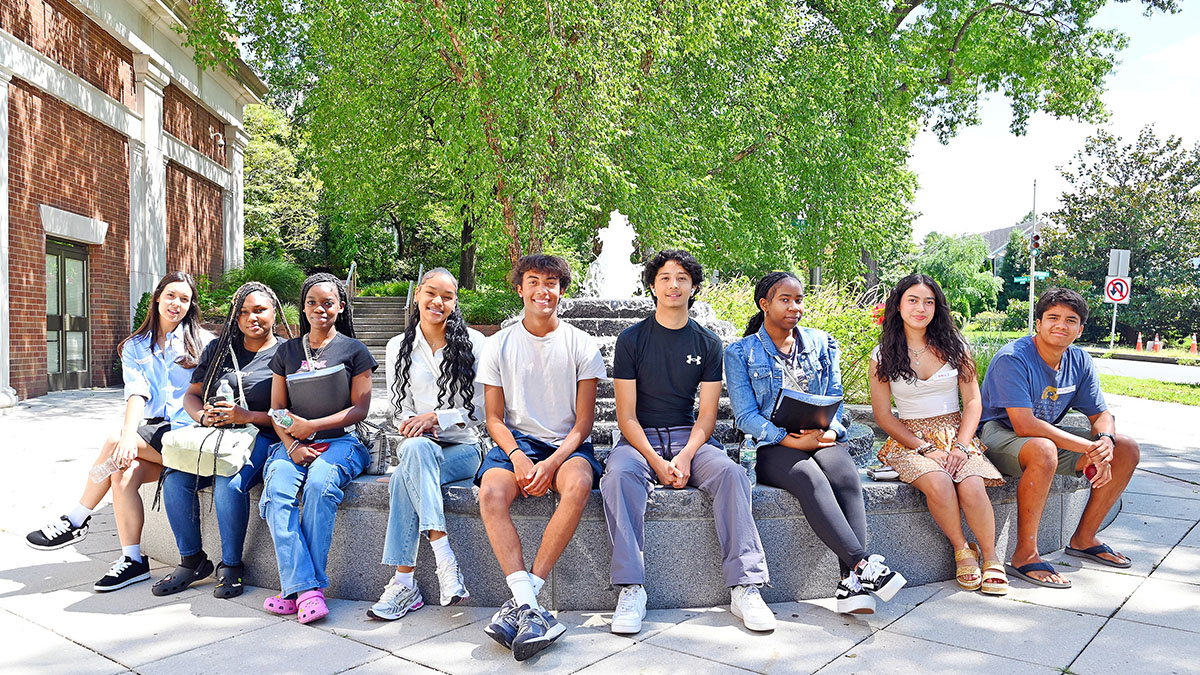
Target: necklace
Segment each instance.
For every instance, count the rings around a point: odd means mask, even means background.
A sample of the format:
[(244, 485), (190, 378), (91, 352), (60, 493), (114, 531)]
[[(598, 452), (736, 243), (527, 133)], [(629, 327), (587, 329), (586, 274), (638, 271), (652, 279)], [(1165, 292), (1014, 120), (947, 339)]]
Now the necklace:
[(331, 339), (322, 346), (314, 350), (311, 349), (310, 340), (310, 335), (307, 334), (302, 337), (302, 342), (306, 359), (301, 365), (301, 371), (312, 371), (326, 367), (326, 362), (317, 360), (329, 346), (334, 341)]
[(927, 344), (925, 347), (920, 350), (913, 350), (910, 346), (908, 349), (914, 364), (919, 366), (921, 362), (919, 358), (928, 351), (929, 347)]

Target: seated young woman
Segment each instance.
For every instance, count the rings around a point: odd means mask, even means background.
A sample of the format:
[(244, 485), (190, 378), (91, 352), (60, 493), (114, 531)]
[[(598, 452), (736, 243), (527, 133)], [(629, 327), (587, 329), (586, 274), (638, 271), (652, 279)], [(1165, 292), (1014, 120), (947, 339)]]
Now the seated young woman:
[(756, 284), (754, 298), (758, 311), (749, 321), (743, 338), (726, 348), (724, 359), (729, 396), (738, 428), (758, 440), (757, 476), (760, 483), (789, 490), (800, 502), (805, 517), (816, 534), (838, 557), (842, 579), (835, 592), (838, 613), (874, 613), (874, 594), (886, 602), (906, 583), (904, 577), (884, 564), (884, 557), (867, 551), (866, 513), (859, 472), (848, 452), (847, 435), (840, 406), (829, 428), (789, 432), (770, 421), (773, 408), (781, 388), (827, 396), (842, 396), (840, 353), (836, 340), (821, 330), (797, 326), (803, 314), (803, 287), (795, 274), (773, 271)]
[[(166, 469), (163, 479), (163, 500), (182, 560), (176, 569), (153, 585), (153, 594), (163, 596), (177, 593), (213, 573), (214, 567), (203, 551), (198, 490), (211, 484), (221, 542), (221, 559), (216, 568), (217, 584), (212, 593), (217, 598), (233, 598), (243, 593), (244, 568), (242, 558), (249, 517), (249, 489), (260, 481), (270, 446), (279, 442), (268, 413), (271, 401), (272, 375), (269, 364), (281, 343), (275, 336), (276, 321), (283, 320), (282, 306), (274, 292), (261, 282), (250, 282), (238, 288), (234, 295), (219, 339), (211, 341), (201, 356), (183, 400), (185, 409), (198, 424), (207, 427), (254, 425), (259, 430), (248, 462), (234, 476), (200, 476), (186, 471)], [(227, 383), (237, 396), (244, 392), (245, 400), (234, 403), (214, 399), (222, 382)]]
[(42, 550), (58, 549), (82, 540), (86, 535), (91, 514), (111, 488), (115, 516), (122, 553), (102, 579), (93, 586), (97, 592), (113, 591), (150, 578), (149, 563), (141, 553), (140, 542), (145, 510), (138, 490), (142, 484), (158, 480), (162, 467), (162, 436), (169, 430), (192, 424), (183, 405), (183, 396), (203, 348), (214, 337), (200, 327), (195, 282), (186, 272), (171, 272), (161, 279), (153, 292), (147, 315), (138, 328), (119, 345), (126, 403), (122, 427), (105, 440), (78, 504), (58, 519), (26, 536), (29, 546)]
[(475, 384), (476, 369), (485, 336), (468, 327), (457, 307), (458, 280), (444, 267), (426, 271), (414, 293), (414, 306), (405, 332), (390, 339), (386, 348), (387, 387), (393, 394), (393, 412), (397, 427), (404, 438), (398, 450), (399, 464), (390, 478), (390, 512), (384, 543), (383, 564), (395, 566), (395, 573), (385, 586), (378, 602), (367, 611), (369, 618), (392, 621), (424, 605), (423, 597), (413, 578), (421, 532), (427, 534), (435, 559), (441, 606), (456, 604), (470, 597), (447, 533), (441, 485), (474, 477), (483, 458), (478, 435), (483, 419), (483, 387)]
[[(352, 311), (345, 285), (331, 274), (319, 273), (306, 278), (301, 290), (300, 337), (280, 345), (270, 363), (272, 374), (272, 409), (288, 411), (287, 420), (272, 419), (280, 442), (273, 446), (266, 467), (260, 509), (272, 535), (280, 575), (281, 593), (265, 599), (264, 610), (281, 615), (297, 614), (301, 624), (314, 621), (328, 615), (323, 589), (330, 584), (325, 572), (338, 507), (344, 497), (343, 488), (363, 471), (369, 460), (369, 452), (354, 432), (353, 425), (365, 419), (370, 407), (372, 373), (378, 366), (365, 345), (354, 338)], [(309, 420), (293, 412), (287, 377), (299, 373), (313, 373), (330, 369), (329, 381), (320, 383), (328, 396), (342, 388), (336, 378), (346, 377), (348, 393), (339, 400), (320, 402), (333, 413)]]
[[(878, 453), (878, 459), (894, 468), (902, 481), (912, 484), (925, 494), (931, 515), (949, 540), (957, 563), (956, 576), (960, 588), (1001, 596), (1009, 589), (1004, 567), (996, 556), (994, 512), (984, 486), (1003, 485), (1001, 474), (983, 454), (985, 449), (976, 436), (982, 408), (976, 368), (965, 341), (953, 322), (945, 295), (935, 280), (925, 275), (914, 274), (901, 279), (885, 304), (880, 345), (872, 353), (870, 364), (871, 399), (875, 420), (890, 437)], [(968, 544), (961, 527), (960, 509), (979, 544)], [(892, 398), (899, 412), (899, 420), (892, 412)]]

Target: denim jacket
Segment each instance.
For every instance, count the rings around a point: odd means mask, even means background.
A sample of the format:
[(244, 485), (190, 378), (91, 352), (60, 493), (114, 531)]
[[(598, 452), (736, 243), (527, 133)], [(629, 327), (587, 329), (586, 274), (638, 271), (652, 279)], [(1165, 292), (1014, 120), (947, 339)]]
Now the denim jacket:
[[(773, 424), (769, 417), (782, 386), (784, 372), (774, 357), (780, 353), (763, 326), (756, 334), (747, 336), (728, 346), (724, 355), (727, 388), (737, 427), (743, 432), (751, 434), (761, 445), (778, 444), (787, 434), (786, 430)], [(798, 327), (797, 349), (801, 350), (801, 357), (809, 361), (806, 369), (809, 374), (808, 393), (832, 396), (843, 396), (840, 369), (840, 351), (836, 341), (826, 332), (811, 328)], [(840, 443), (848, 438), (843, 422), (843, 407), (839, 406), (830, 428)]]

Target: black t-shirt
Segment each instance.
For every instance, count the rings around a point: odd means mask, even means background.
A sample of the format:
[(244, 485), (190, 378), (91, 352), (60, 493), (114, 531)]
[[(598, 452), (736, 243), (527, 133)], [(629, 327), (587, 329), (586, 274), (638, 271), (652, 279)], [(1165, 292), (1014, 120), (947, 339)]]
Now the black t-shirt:
[[(242, 385), (246, 397), (247, 409), (257, 412), (269, 411), (271, 400), (272, 374), (270, 362), (284, 341), (280, 338), (275, 344), (256, 353), (247, 350), (239, 344), (232, 346), (242, 373)], [(211, 366), (216, 362), (223, 373), (207, 393), (208, 398), (214, 398), (222, 380), (228, 382), (237, 397), (238, 393), (238, 383), (227, 348), (220, 359), (215, 359), (215, 353), (219, 340), (212, 340), (203, 350), (197, 366), (192, 372), (191, 383), (203, 383)], [(272, 425), (260, 426), (256, 425), (262, 434), (279, 441)], [(203, 400), (206, 393), (202, 391), (201, 396)]]
[(644, 428), (686, 426), (694, 424), (697, 390), (701, 382), (720, 382), (722, 378), (722, 343), (719, 337), (690, 318), (686, 326), (679, 329), (664, 328), (652, 315), (620, 333), (616, 344), (613, 372), (614, 379), (636, 380), (636, 413), (638, 421)]
[[(369, 371), (373, 371), (379, 366), (368, 349), (362, 342), (338, 333), (330, 343), (318, 353), (313, 354), (318, 368), (328, 368), (344, 364), (347, 379), (351, 380), (356, 376)], [(301, 366), (306, 360), (304, 343), (309, 339), (306, 335), (281, 345), (270, 362), (270, 369), (273, 373), (285, 376), (301, 371)], [(345, 431), (333, 429), (317, 433), (317, 438), (333, 438), (343, 435)], [(351, 400), (345, 400), (339, 409), (351, 408)], [(353, 382), (348, 382), (351, 389)]]

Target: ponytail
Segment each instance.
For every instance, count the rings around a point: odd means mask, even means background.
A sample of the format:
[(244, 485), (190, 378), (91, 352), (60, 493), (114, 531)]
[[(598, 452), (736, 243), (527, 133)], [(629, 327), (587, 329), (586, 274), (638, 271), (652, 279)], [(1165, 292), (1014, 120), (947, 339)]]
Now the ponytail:
[(761, 300), (770, 298), (774, 287), (780, 282), (790, 278), (800, 283), (799, 277), (790, 272), (777, 271), (769, 273), (760, 279), (756, 285), (754, 293), (754, 300), (755, 306), (758, 310), (756, 314), (750, 318), (745, 329), (744, 336), (748, 336), (757, 333), (761, 328), (765, 320), (765, 313), (761, 307)]

